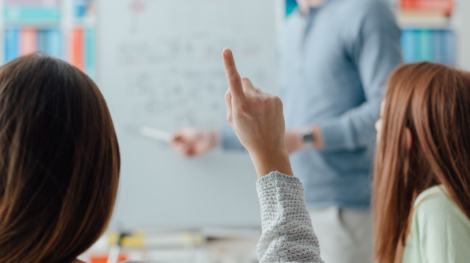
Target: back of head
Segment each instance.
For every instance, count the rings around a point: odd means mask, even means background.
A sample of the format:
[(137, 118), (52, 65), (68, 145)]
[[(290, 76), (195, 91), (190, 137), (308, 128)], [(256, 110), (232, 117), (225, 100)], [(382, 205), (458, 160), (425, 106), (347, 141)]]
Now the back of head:
[(106, 228), (113, 210), (118, 186), (120, 159), (118, 145), (113, 125), (105, 100), (94, 82), (78, 69), (62, 61), (46, 56), (34, 54), (15, 60), (0, 68), (0, 258), (5, 262), (70, 262), (95, 242)]
[[(400, 262), (399, 258), (407, 237), (411, 220), (413, 203), (419, 194), (434, 185), (443, 184), (453, 199), (470, 218), (470, 79), (470, 73), (431, 63), (419, 63), (399, 67), (390, 77), (384, 105), (382, 130), (378, 145), (375, 163), (374, 186), (374, 196), (376, 235), (376, 256), (380, 263)], [(412, 140), (411, 147), (407, 142), (406, 128), (410, 131)]]

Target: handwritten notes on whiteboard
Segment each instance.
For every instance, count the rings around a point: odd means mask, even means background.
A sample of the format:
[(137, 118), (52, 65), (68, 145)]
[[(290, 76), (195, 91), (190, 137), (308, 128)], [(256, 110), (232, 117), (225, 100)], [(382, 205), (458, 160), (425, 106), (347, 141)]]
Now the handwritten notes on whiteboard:
[[(275, 4), (273, 0), (102, 0), (99, 9), (100, 38), (98, 83), (108, 101), (121, 145), (122, 157), (122, 180), (117, 212), (114, 221), (124, 225), (138, 227), (143, 225), (170, 226), (206, 225), (210, 222), (217, 225), (236, 224), (259, 225), (259, 209), (253, 185), (254, 171), (247, 156), (234, 156), (229, 153), (216, 152), (197, 159), (188, 160), (176, 155), (170, 147), (141, 136), (138, 127), (146, 126), (169, 132), (188, 126), (211, 128), (227, 126), (224, 97), (227, 87), (222, 61), (222, 50), (227, 46), (233, 50), (241, 75), (249, 77), (257, 87), (269, 92), (277, 93), (276, 60), (275, 56), (276, 36)], [(189, 210), (205, 211), (189, 218), (181, 214)], [(232, 198), (242, 187), (247, 194), (241, 200)], [(160, 209), (154, 210), (144, 209), (146, 204)], [(165, 198), (173, 200), (171, 204), (166, 203)]]

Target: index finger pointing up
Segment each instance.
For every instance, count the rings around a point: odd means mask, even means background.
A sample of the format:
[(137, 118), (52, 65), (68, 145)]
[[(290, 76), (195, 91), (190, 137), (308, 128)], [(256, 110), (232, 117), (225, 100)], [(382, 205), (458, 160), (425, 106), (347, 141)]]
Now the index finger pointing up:
[(232, 98), (234, 101), (234, 103), (238, 103), (244, 100), (245, 99), (245, 95), (243, 90), (242, 81), (236, 67), (233, 55), (231, 50), (226, 48), (223, 52), (223, 59), (230, 92), (231, 92)]

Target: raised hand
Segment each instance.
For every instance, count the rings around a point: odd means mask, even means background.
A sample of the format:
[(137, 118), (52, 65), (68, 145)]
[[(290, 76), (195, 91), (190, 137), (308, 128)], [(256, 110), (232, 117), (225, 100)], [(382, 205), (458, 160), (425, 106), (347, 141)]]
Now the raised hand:
[(249, 153), (257, 171), (259, 178), (273, 171), (278, 171), (285, 174), (292, 175), (292, 172), (288, 155), (284, 140), (285, 126), (282, 102), (278, 97), (264, 92), (254, 86), (248, 78), (241, 78), (236, 68), (235, 62), (231, 50), (227, 49), (223, 51), (223, 57), (229, 88), (226, 94), (225, 98), (227, 109), (227, 118), (238, 137), (243, 145)]

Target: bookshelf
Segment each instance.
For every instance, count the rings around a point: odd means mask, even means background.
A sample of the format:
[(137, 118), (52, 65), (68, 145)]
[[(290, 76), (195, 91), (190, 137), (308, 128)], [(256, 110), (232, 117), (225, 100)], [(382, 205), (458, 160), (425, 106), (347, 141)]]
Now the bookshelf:
[(2, 64), (6, 63), (20, 56), (36, 52), (42, 52), (67, 61), (80, 69), (93, 78), (96, 76), (96, 63), (95, 59), (96, 47), (96, 6), (94, 0), (0, 0), (0, 10), (2, 17), (0, 21), (0, 51), (0, 60)]
[(470, 71), (470, 32), (468, 29), (470, 25), (470, 16), (468, 15), (470, 10), (470, 1), (466, 0), (456, 0), (456, 8), (453, 16), (454, 20), (453, 27), (456, 33), (457, 39), (457, 64), (458, 68), (463, 70)]
[(411, 63), (425, 61), (435, 62), (451, 66), (457, 66), (457, 61), (456, 57), (457, 43), (456, 33), (454, 29), (454, 21), (455, 2), (452, 0), (398, 0), (394, 5), (396, 12), (397, 21), (402, 29), (402, 37), (401, 41), (403, 58), (406, 63)]
[[(428, 61), (445, 64), (451, 66), (461, 65), (461, 63), (456, 54), (462, 53), (460, 39), (463, 28), (458, 32), (455, 31), (454, 13), (457, 8), (455, 1), (451, 0), (387, 0), (390, 4), (395, 12), (399, 26), (402, 28), (402, 36), (401, 43), (403, 55), (405, 63), (411, 63), (424, 61)], [(296, 0), (285, 0), (286, 15), (288, 15), (296, 8)], [(470, 49), (467, 56), (470, 60)], [(464, 2), (469, 0), (455, 0)], [(467, 42), (470, 45), (470, 36)], [(470, 61), (467, 68), (470, 68)]]

